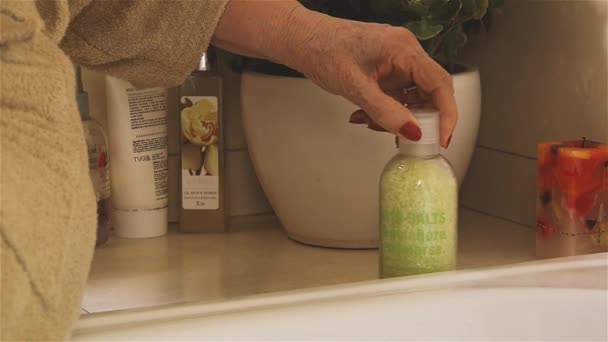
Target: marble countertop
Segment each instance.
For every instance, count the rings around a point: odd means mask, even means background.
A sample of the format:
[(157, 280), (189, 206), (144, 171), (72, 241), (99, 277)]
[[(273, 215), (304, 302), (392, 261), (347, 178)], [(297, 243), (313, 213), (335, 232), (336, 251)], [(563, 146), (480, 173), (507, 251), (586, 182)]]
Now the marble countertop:
[[(223, 234), (179, 234), (174, 231), (163, 237), (139, 240), (112, 238), (107, 244), (96, 250), (82, 306), (82, 314), (191, 302), (217, 301), (256, 294), (332, 285), (376, 279), (378, 258), (377, 250), (344, 250), (313, 247), (297, 243), (287, 238), (276, 218), (272, 216), (236, 218), (230, 232)], [(468, 269), (510, 264), (534, 260), (535, 250), (534, 229), (465, 209), (460, 211), (458, 269)]]

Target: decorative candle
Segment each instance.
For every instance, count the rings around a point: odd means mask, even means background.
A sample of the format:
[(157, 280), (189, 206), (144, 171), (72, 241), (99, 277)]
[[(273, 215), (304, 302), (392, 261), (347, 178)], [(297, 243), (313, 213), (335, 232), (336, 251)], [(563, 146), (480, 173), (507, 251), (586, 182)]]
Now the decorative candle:
[(577, 141), (540, 143), (538, 149), (537, 235), (536, 242), (537, 256), (543, 258), (576, 255), (608, 251), (608, 145), (586, 140)]

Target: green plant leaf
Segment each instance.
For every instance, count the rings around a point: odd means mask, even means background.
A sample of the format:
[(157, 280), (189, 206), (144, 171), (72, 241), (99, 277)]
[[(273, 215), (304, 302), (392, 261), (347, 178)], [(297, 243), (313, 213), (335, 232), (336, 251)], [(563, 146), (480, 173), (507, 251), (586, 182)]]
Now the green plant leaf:
[(467, 35), (463, 32), (461, 27), (455, 27), (455, 28), (446, 34), (444, 38), (445, 44), (448, 45), (453, 48), (460, 48), (466, 45), (468, 39)]
[(474, 19), (481, 19), (486, 13), (489, 4), (488, 0), (462, 0), (462, 6), (464, 14)]
[(461, 0), (462, 2), (462, 13), (463, 15), (469, 17), (467, 18), (472, 18), (475, 11), (476, 5), (476, 0)]
[(422, 20), (405, 23), (404, 22), (403, 26), (408, 29), (420, 40), (424, 41), (432, 38), (438, 35), (443, 29), (443, 25), (439, 24), (434, 24), (426, 19), (422, 19)]
[(482, 19), (487, 12), (489, 5), (489, 0), (477, 0), (477, 10), (475, 15), (474, 18), (480, 20), (478, 19)]
[(467, 35), (463, 32), (462, 25), (456, 26), (443, 37), (442, 47), (443, 57), (444, 57), (448, 67), (448, 71), (452, 72), (455, 61), (459, 51), (462, 47), (466, 45), (468, 39)]
[(408, 11), (415, 13), (418, 17), (423, 17), (427, 16), (432, 5), (434, 0), (405, 0), (406, 7)]
[(431, 8), (429, 17), (433, 20), (438, 21), (443, 21), (445, 22), (450, 21), (458, 15), (462, 8), (462, 4), (461, 0), (435, 0)]
[(430, 39), (424, 41), (420, 41), (420, 43), (423, 48), (428, 55), (435, 59), (434, 53), (435, 55), (436, 53), (435, 49), (437, 45), (441, 42), (441, 38), (440, 35), (438, 35)]
[(451, 1), (452, 0), (433, 0), (431, 5), (431, 9), (435, 9), (440, 7)]

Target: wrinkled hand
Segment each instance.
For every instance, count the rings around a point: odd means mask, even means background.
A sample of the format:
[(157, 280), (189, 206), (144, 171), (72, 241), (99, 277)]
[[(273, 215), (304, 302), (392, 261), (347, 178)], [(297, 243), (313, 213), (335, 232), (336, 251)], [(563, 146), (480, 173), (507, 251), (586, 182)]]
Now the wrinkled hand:
[[(387, 25), (363, 23), (338, 19), (308, 10), (294, 0), (269, 1), (265, 0), (230, 0), (227, 5), (213, 35), (213, 44), (227, 50), (254, 57), (267, 59), (287, 65), (303, 73), (327, 91), (343, 96), (361, 108), (351, 116), (351, 123), (367, 123), (370, 128), (403, 135), (412, 140), (420, 139), (421, 133), (416, 119), (404, 105), (429, 100), (441, 113), (441, 144), (446, 147), (456, 124), (458, 115), (453, 94), (452, 77), (426, 54), (413, 35), (406, 29)], [(414, 87), (414, 91), (403, 92)]]
[(456, 124), (458, 115), (453, 93), (452, 77), (439, 65), (425, 53), (413, 34), (406, 29), (387, 25), (363, 23), (317, 16), (315, 28), (308, 36), (305, 46), (294, 66), (327, 91), (344, 97), (362, 108), (351, 115), (350, 123), (367, 124), (369, 128), (380, 131), (385, 130), (395, 134), (400, 134), (411, 140), (420, 140), (421, 132), (416, 119), (404, 105), (429, 101), (441, 112), (441, 145), (447, 147)]

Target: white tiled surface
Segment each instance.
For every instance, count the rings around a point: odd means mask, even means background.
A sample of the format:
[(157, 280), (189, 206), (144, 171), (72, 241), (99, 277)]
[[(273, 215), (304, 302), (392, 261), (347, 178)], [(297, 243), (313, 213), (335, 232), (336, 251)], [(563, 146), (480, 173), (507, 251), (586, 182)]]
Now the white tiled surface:
[(226, 175), (228, 182), (227, 186), (229, 206), (228, 208), (231, 216), (237, 216), (258, 214), (271, 213), (272, 209), (259, 183), (253, 167), (247, 149), (240, 151), (230, 151), (226, 153)]
[(179, 104), (178, 99), (177, 88), (171, 88), (167, 90), (168, 101), (167, 99), (167, 111), (168, 119), (167, 123), (168, 139), (168, 151), (170, 155), (175, 155), (179, 154), (179, 122), (180, 118), (179, 111)]
[(537, 0), (533, 1), (506, 1), (503, 13), (495, 16), (495, 21), (489, 33), (472, 40), (473, 44), (466, 52), (464, 58), (469, 62), (480, 67), (483, 93), (483, 111), (479, 139), (481, 145), (535, 158), (537, 142), (550, 140), (579, 139), (584, 136), (590, 139), (608, 140), (608, 103), (605, 98), (608, 93), (608, 51), (607, 42), (608, 20), (608, 1), (600, 0), (566, 1)]
[[(96, 250), (82, 308), (91, 313), (196, 301), (214, 301), (262, 293), (315, 287), (374, 279), (377, 277), (377, 250), (347, 250), (320, 248), (303, 245), (288, 239), (281, 229), (280, 224), (271, 216), (261, 217), (242, 217), (235, 220), (229, 233), (221, 234), (180, 234), (174, 233), (158, 238), (134, 240), (111, 238), (108, 244)], [(462, 210), (460, 218), (459, 249), (459, 269), (483, 267), (528, 261), (534, 258), (534, 231), (519, 225), (467, 210)]]
[(483, 108), (478, 144), (483, 148), (478, 149), (462, 192), (462, 202), (473, 208), (529, 225), (534, 225), (536, 162), (529, 158), (536, 158), (538, 142), (554, 140), (572, 140), (584, 137), (608, 143), (608, 45), (608, 0), (563, 1), (549, 0), (530, 1), (506, 1), (502, 14), (498, 14), (489, 33), (474, 37), (462, 57), (467, 63), (479, 66), (482, 78)]
[(220, 63), (219, 70), (223, 76), (224, 88), (223, 86), (224, 104), (224, 122), (226, 129), (226, 140), (225, 138), (226, 149), (231, 150), (242, 150), (247, 148), (247, 145), (243, 128), (241, 112), (241, 100), (240, 95), (241, 79), (240, 74), (233, 72), (225, 63)]
[(89, 116), (97, 121), (107, 130), (106, 100), (105, 81), (105, 75), (101, 73), (92, 71), (87, 69), (82, 69), (82, 81), (84, 90), (89, 93)]
[(494, 215), (512, 220), (525, 225), (532, 225), (535, 220), (536, 174), (537, 161), (533, 159), (522, 157), (484, 148), (477, 148), (466, 180), (463, 185), (461, 200), (461, 205)]
[(178, 155), (170, 155), (168, 158), (168, 171), (169, 175), (168, 188), (168, 195), (169, 199), (168, 208), (168, 222), (179, 222), (179, 195), (180, 197), (179, 181), (180, 163)]

